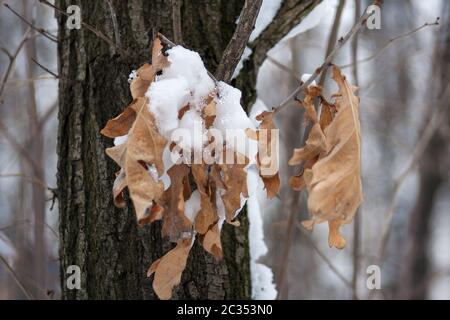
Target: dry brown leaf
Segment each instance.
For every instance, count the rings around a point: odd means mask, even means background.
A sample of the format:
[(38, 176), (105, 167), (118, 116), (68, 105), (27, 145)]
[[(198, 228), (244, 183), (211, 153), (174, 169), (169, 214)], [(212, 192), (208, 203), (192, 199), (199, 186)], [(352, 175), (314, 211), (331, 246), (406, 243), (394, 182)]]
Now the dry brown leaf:
[(167, 172), (171, 180), (171, 185), (165, 192), (165, 201), (167, 204), (167, 208), (164, 212), (163, 220), (162, 233), (163, 237), (168, 237), (170, 241), (175, 242), (181, 239), (192, 238), (192, 224), (187, 218), (184, 213), (185, 204), (184, 191), (185, 181), (188, 177), (190, 171), (188, 166), (185, 164), (179, 164), (170, 168)]
[(203, 108), (202, 115), (205, 122), (205, 127), (208, 129), (212, 126), (216, 117), (216, 103), (214, 98), (210, 97), (207, 102), (207, 105)]
[(108, 137), (113, 138), (125, 135), (127, 134), (134, 122), (136, 118), (136, 113), (132, 107), (128, 105), (124, 110), (119, 116), (108, 121), (105, 127), (101, 130), (101, 134)]
[(219, 226), (219, 222), (217, 222), (204, 234), (206, 235), (200, 235), (199, 239), (204, 249), (208, 252), (213, 255), (216, 260), (218, 260), (222, 259), (223, 255)]
[[(133, 99), (136, 99), (140, 97), (144, 97), (146, 92), (148, 89), (150, 85), (153, 80), (154, 79), (149, 76), (152, 74), (153, 70), (152, 66), (149, 64), (145, 64), (139, 68), (136, 72), (136, 78), (131, 82), (130, 87), (131, 94)], [(147, 80), (143, 79), (145, 78), (149, 80)]]
[(278, 194), (280, 186), (280, 180), (278, 170), (275, 174), (269, 175), (265, 175), (261, 173), (275, 164), (272, 163), (272, 154), (275, 150), (272, 151), (272, 130), (277, 130), (277, 129), (273, 122), (273, 112), (264, 111), (256, 117), (256, 120), (261, 121), (259, 129), (256, 133), (250, 129), (245, 132), (250, 139), (258, 140), (258, 144), (257, 165), (267, 193), (267, 197), (270, 199), (274, 197)]
[(186, 239), (184, 240), (179, 240), (176, 246), (162, 257), (152, 263), (147, 273), (148, 278), (155, 272), (153, 283), (153, 289), (160, 299), (167, 300), (172, 297), (172, 289), (180, 283), (182, 273), (185, 268), (192, 241), (191, 239)]
[(156, 75), (170, 64), (166, 56), (164, 55), (163, 50), (164, 49), (159, 38), (155, 38), (152, 49), (152, 64), (145, 64), (140, 67), (136, 72), (136, 78), (132, 81), (130, 85), (130, 89), (133, 99), (139, 98), (144, 96), (150, 85), (154, 80)]
[(197, 188), (200, 194), (201, 208), (196, 217), (195, 222), (195, 230), (200, 234), (205, 234), (213, 224), (217, 222), (218, 218), (216, 205), (215, 198), (215, 186), (213, 189), (209, 181), (206, 170), (207, 170), (207, 166), (203, 164), (193, 164), (191, 167), (191, 171), (197, 186)]
[[(340, 227), (344, 224), (350, 223), (357, 209), (362, 201), (362, 190), (360, 174), (360, 156), (361, 148), (360, 143), (359, 98), (354, 94), (355, 88), (350, 85), (337, 67), (333, 65), (333, 79), (338, 83), (339, 91), (336, 95), (335, 107), (337, 111), (333, 118), (332, 105), (325, 103), (325, 110), (328, 114), (322, 118), (320, 122), (315, 124), (312, 130), (304, 148), (296, 150), (289, 164), (293, 165), (308, 161), (313, 165), (305, 166), (303, 178), (308, 191), (308, 208), (313, 220), (303, 222), (311, 230), (314, 224), (329, 221), (329, 245), (339, 248), (345, 247), (345, 240), (339, 232)], [(313, 156), (320, 150), (316, 161)], [(322, 132), (321, 124), (325, 128)], [(300, 186), (302, 182), (296, 181)]]
[(235, 164), (231, 165), (227, 164), (220, 164), (221, 171), (223, 176), (223, 182), (226, 187), (225, 193), (221, 196), (225, 209), (226, 217), (226, 221), (231, 224), (235, 225), (239, 225), (239, 221), (234, 221), (235, 217), (235, 212), (241, 208), (241, 193), (244, 197), (248, 197), (247, 182), (247, 173), (244, 168), (245, 168), (248, 162), (247, 158), (247, 162), (243, 164)]
[(120, 165), (123, 171), (116, 179), (115, 186), (113, 193), (115, 201), (118, 205), (123, 205), (123, 199), (121, 194), (124, 187), (128, 186), (131, 198), (135, 207), (137, 218), (140, 223), (146, 222), (150, 213), (147, 209), (151, 208), (154, 204), (154, 200), (159, 200), (163, 192), (163, 184), (157, 178), (157, 174), (152, 176), (152, 167), (154, 167), (161, 176), (164, 170), (162, 159), (162, 155), (166, 140), (157, 132), (152, 114), (148, 111), (146, 98), (137, 98), (130, 107), (135, 111), (137, 115), (135, 121), (129, 131), (127, 141), (123, 144), (107, 149), (106, 152), (114, 161)]

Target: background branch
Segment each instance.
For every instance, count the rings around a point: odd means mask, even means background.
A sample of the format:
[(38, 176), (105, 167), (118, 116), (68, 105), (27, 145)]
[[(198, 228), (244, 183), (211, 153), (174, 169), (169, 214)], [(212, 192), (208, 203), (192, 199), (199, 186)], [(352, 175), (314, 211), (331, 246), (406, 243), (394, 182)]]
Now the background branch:
[(235, 69), (240, 60), (246, 46), (249, 38), (254, 28), (259, 11), (262, 4), (262, 0), (246, 0), (240, 15), (238, 24), (232, 37), (226, 48), (215, 74), (216, 78), (225, 82), (229, 82), (231, 79)]
[(320, 0), (284, 0), (272, 21), (261, 33), (255, 40), (247, 45), (252, 51), (251, 55), (243, 62), (243, 66), (235, 80), (235, 86), (242, 90), (243, 94), (243, 99), (242, 103), (245, 108), (250, 108), (256, 99), (256, 81), (259, 69), (265, 60), (269, 51), (297, 25), (322, 1)]

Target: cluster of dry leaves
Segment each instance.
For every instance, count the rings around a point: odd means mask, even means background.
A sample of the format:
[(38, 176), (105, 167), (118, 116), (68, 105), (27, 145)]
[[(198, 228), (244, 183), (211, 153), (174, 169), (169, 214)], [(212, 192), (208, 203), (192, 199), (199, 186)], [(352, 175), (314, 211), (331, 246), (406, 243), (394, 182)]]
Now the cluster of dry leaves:
[[(301, 190), (306, 187), (308, 194), (308, 209), (312, 219), (301, 222), (306, 229), (312, 230), (314, 224), (327, 221), (329, 226), (329, 246), (341, 249), (345, 247), (346, 241), (340, 233), (340, 227), (344, 224), (350, 223), (363, 198), (360, 172), (361, 134), (359, 116), (359, 99), (355, 94), (356, 88), (349, 84), (337, 66), (333, 66), (333, 77), (340, 90), (332, 96), (336, 99), (333, 104), (328, 102), (321, 96), (321, 88), (317, 86), (309, 86), (306, 92), (304, 100), (300, 101), (300, 105), (305, 109), (307, 119), (311, 122), (312, 126), (304, 147), (294, 150), (288, 165), (300, 166), (300, 173), (290, 178), (290, 185), (295, 190)], [(319, 119), (313, 104), (316, 99), (321, 101), (321, 110)]]
[[(152, 51), (152, 64), (145, 64), (136, 71), (137, 75), (130, 85), (133, 101), (120, 115), (108, 122), (101, 132), (105, 136), (113, 138), (127, 135), (126, 142), (107, 149), (106, 152), (121, 168), (116, 177), (113, 188), (114, 204), (119, 207), (125, 207), (123, 191), (127, 187), (136, 212), (138, 223), (141, 225), (162, 219), (162, 236), (177, 244), (174, 248), (151, 265), (148, 271), (148, 277), (154, 273), (153, 289), (161, 299), (169, 299), (172, 294), (172, 288), (179, 283), (195, 236), (206, 251), (210, 253), (217, 259), (221, 259), (223, 254), (220, 237), (221, 223), (217, 197), (221, 197), (225, 221), (236, 226), (240, 225), (235, 216), (241, 207), (241, 196), (248, 198), (246, 167), (250, 160), (235, 151), (235, 164), (176, 164), (166, 171), (172, 182), (166, 191), (160, 178), (164, 173), (163, 152), (168, 142), (159, 132), (152, 113), (151, 102), (145, 94), (157, 75), (170, 64), (161, 43), (156, 37)], [(200, 208), (192, 222), (185, 214), (185, 204), (193, 193), (192, 186), (200, 193)], [(216, 107), (213, 91), (210, 96), (205, 97), (206, 105), (203, 109), (203, 118), (207, 129), (214, 122)], [(179, 111), (179, 120), (190, 108), (189, 103)], [(175, 144), (170, 146), (171, 151), (175, 148)]]
[[(235, 151), (234, 156), (241, 159), (233, 164), (175, 164), (170, 169), (164, 168), (163, 151), (169, 142), (158, 131), (150, 101), (145, 94), (157, 75), (170, 64), (160, 40), (156, 37), (152, 51), (152, 64), (145, 64), (137, 70), (137, 77), (129, 84), (133, 100), (120, 115), (108, 121), (101, 134), (113, 138), (127, 135), (127, 141), (107, 149), (106, 153), (120, 166), (113, 187), (114, 204), (120, 208), (126, 205), (123, 195), (124, 188), (128, 189), (140, 225), (162, 219), (162, 235), (177, 243), (175, 247), (159, 259), (153, 262), (148, 271), (148, 276), (154, 274), (153, 289), (161, 299), (171, 299), (173, 287), (179, 284), (191, 247), (196, 237), (204, 249), (218, 259), (223, 256), (220, 235), (222, 220), (237, 226), (236, 214), (241, 207), (241, 197), (248, 197), (246, 167), (250, 160)], [(308, 119), (313, 125), (305, 146), (295, 150), (289, 164), (302, 166), (301, 173), (291, 178), (290, 184), (296, 190), (308, 189), (308, 207), (313, 219), (302, 223), (310, 230), (315, 223), (328, 221), (330, 228), (329, 244), (339, 248), (344, 247), (345, 241), (339, 232), (340, 226), (350, 221), (362, 200), (360, 173), (360, 133), (358, 109), (358, 99), (354, 94), (354, 88), (348, 84), (338, 68), (333, 67), (333, 77), (339, 86), (333, 105), (321, 98), (322, 108), (319, 120), (312, 101), (321, 96), (319, 87), (310, 85), (301, 104), (306, 110)], [(258, 141), (259, 153), (256, 163), (261, 173), (265, 167), (270, 165), (270, 160), (261, 155), (270, 155), (275, 151), (269, 142), (271, 129), (275, 129), (272, 112), (263, 112), (256, 118), (261, 122), (258, 130), (247, 129), (247, 137)], [(212, 126), (216, 113), (215, 92), (211, 92), (210, 96), (205, 97), (206, 105), (203, 109), (203, 117), (206, 127)], [(269, 198), (273, 198), (278, 193), (280, 186), (279, 176), (277, 172), (270, 175), (261, 175)], [(185, 204), (193, 193), (193, 187), (198, 191), (200, 198), (200, 209), (193, 219), (185, 215)], [(172, 181), (166, 191), (160, 178), (166, 172)], [(179, 120), (190, 108), (189, 103), (179, 111)], [(221, 198), (223, 217), (218, 206), (217, 197)], [(175, 148), (172, 142), (169, 147), (171, 151)], [(266, 130), (262, 139), (261, 129)]]

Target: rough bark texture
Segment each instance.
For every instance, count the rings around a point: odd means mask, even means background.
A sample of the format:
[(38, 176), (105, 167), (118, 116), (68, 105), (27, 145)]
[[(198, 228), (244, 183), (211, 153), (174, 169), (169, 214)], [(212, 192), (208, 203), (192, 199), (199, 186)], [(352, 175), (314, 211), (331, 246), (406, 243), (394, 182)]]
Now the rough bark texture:
[[(131, 100), (127, 80), (129, 72), (148, 60), (152, 32), (154, 28), (172, 37), (172, 14), (171, 1), (157, 0), (113, 0), (110, 7), (106, 1), (74, 0), (58, 0), (55, 4), (64, 10), (70, 5), (76, 4), (81, 7), (83, 21), (93, 26), (121, 45), (128, 55), (121, 55), (107, 43), (85, 28), (78, 30), (69, 30), (65, 27), (66, 17), (57, 14), (59, 26), (59, 45), (58, 49), (60, 82), (59, 93), (58, 183), (60, 210), (60, 249), (62, 296), (66, 299), (152, 299), (156, 298), (151, 286), (151, 280), (145, 277), (148, 266), (170, 249), (170, 244), (161, 240), (161, 226), (157, 223), (138, 228), (131, 203), (126, 209), (118, 209), (114, 207), (111, 193), (115, 172), (118, 168), (105, 154), (104, 149), (112, 145), (112, 140), (98, 134), (107, 120), (117, 115)], [(250, 298), (250, 275), (248, 241), (248, 223), (246, 212), (241, 212), (241, 228), (225, 226), (223, 234), (224, 259), (218, 263), (197, 244), (193, 247), (181, 284), (174, 292), (174, 299), (242, 299)], [(243, 5), (243, 0), (194, 0), (182, 2), (181, 17), (184, 44), (200, 53), (210, 71), (214, 72), (225, 48), (234, 31), (236, 19)], [(66, 268), (70, 265), (78, 265), (81, 269), (81, 290), (69, 290), (66, 286)]]

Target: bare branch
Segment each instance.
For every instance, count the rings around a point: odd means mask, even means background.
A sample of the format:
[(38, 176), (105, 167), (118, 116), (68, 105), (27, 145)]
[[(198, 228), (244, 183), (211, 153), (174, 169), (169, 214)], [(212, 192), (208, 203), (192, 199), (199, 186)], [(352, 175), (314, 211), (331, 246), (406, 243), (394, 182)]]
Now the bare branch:
[(259, 69), (267, 57), (267, 53), (297, 25), (322, 1), (320, 0), (284, 0), (272, 21), (259, 35), (259, 36), (248, 45), (252, 52), (250, 56), (243, 62), (243, 66), (235, 80), (235, 84), (243, 93), (243, 105), (249, 108), (256, 99), (256, 81)]
[(354, 64), (359, 64), (364, 63), (377, 58), (378, 57), (388, 48), (394, 43), (399, 40), (401, 40), (410, 36), (418, 32), (423, 29), (431, 26), (435, 26), (439, 25), (439, 21), (440, 19), (438, 16), (435, 21), (436, 22), (430, 23), (425, 23), (422, 25), (408, 32), (395, 37), (390, 39), (382, 46), (380, 50), (369, 56), (358, 61), (347, 64), (340, 66), (341, 69), (347, 68), (356, 65)]
[[(93, 33), (98, 37), (103, 40), (112, 47), (116, 49), (121, 55), (126, 56), (127, 56), (127, 53), (120, 47), (110, 38), (92, 26), (82, 21), (81, 20), (81, 25)], [(54, 9), (57, 12), (65, 16), (71, 16), (63, 10), (54, 5), (48, 1), (46, 0), (39, 0), (39, 2)]]
[(30, 155), (28, 151), (18, 142), (12, 134), (8, 131), (6, 127), (3, 123), (1, 119), (0, 120), (0, 134), (3, 134), (8, 142), (10, 143), (16, 153), (20, 156), (27, 161), (33, 170), (33, 172), (38, 172), (39, 170), (34, 160)]
[[(336, 44), (338, 32), (342, 15), (345, 4), (345, 0), (340, 0), (337, 8), (333, 24), (332, 25), (328, 41), (325, 57), (329, 55)], [(325, 66), (319, 81), (319, 85), (322, 86), (324, 85), (328, 68), (328, 66)]]
[[(354, 300), (358, 299), (358, 284), (359, 261), (360, 253), (359, 255), (360, 247), (361, 219), (361, 208), (359, 208), (356, 213), (353, 220), (353, 247), (352, 258), (353, 262), (352, 285), (353, 298)], [(352, 55), (353, 63), (357, 61), (358, 47), (358, 34), (355, 34), (351, 43), (352, 47)], [(355, 23), (360, 15), (361, 6), (360, 0), (354, 0), (354, 17)], [(358, 68), (358, 64), (356, 62), (352, 69), (354, 81), (354, 85), (359, 88)]]
[(116, 47), (121, 47), (120, 33), (118, 25), (117, 16), (111, 0), (104, 0), (106, 1), (108, 5), (110, 10), (112, 23), (114, 32), (115, 39), (115, 43)]
[(36, 60), (33, 58), (31, 58), (32, 63), (33, 62), (45, 71), (50, 74), (54, 77), (58, 79), (59, 79), (59, 76), (58, 75), (47, 68), (45, 67)]
[(10, 274), (20, 289), (24, 294), (28, 300), (32, 300), (34, 299), (32, 295), (28, 291), (14, 270), (9, 264), (7, 260), (1, 255), (0, 256), (0, 260), (5, 266), (7, 270)]
[(447, 87), (446, 91), (441, 98), (439, 102), (439, 108), (434, 112), (426, 126), (410, 158), (406, 167), (399, 176), (395, 179), (394, 188), (391, 194), (389, 205), (381, 235), (381, 243), (378, 257), (381, 265), (384, 261), (391, 228), (391, 224), (394, 216), (397, 202), (397, 195), (403, 183), (411, 172), (415, 168), (426, 149), (435, 131), (436, 131), (446, 118), (444, 113), (449, 112), (448, 106), (444, 101), (449, 98), (450, 92), (450, 87)]
[(33, 24), (31, 23), (27, 20), (20, 14), (13, 9), (7, 4), (5, 2), (4, 6), (8, 9), (15, 15), (31, 28), (42, 34), (45, 37), (53, 42), (57, 43), (58, 41), (56, 37), (45, 30), (45, 29), (37, 27)]
[(311, 246), (327, 265), (334, 274), (349, 288), (352, 289), (352, 285), (351, 281), (348, 280), (331, 261), (326, 255), (327, 254), (323, 253), (315, 243), (305, 231), (302, 225), (297, 221), (296, 220), (296, 225), (298, 229), (300, 229), (301, 233), (305, 236), (304, 237)]
[(181, 44), (182, 44), (182, 37), (181, 16), (181, 0), (172, 0), (172, 14), (173, 34), (173, 38), (176, 43)]
[(216, 78), (228, 83), (231, 79), (235, 69), (240, 60), (246, 46), (251, 33), (253, 30), (259, 11), (262, 4), (262, 0), (246, 0), (240, 15), (238, 24), (232, 37), (226, 48), (216, 72)]
[(0, 104), (4, 103), (1, 99), (4, 89), (12, 70), (16, 59), (21, 50), (26, 42), (29, 38), (29, 34), (31, 30), (30, 26), (26, 31), (13, 54), (8, 53), (9, 58), (10, 60), (0, 85)]
[[(337, 44), (327, 57), (320, 67), (316, 69), (314, 73), (303, 83), (286, 98), (278, 107), (274, 108), (274, 114), (278, 113), (286, 107), (296, 96), (310, 85), (332, 61), (344, 44), (364, 26), (367, 19), (371, 14), (366, 8), (364, 13), (357, 22), (347, 34), (343, 37), (338, 40)], [(376, 0), (374, 4), (379, 3)]]

